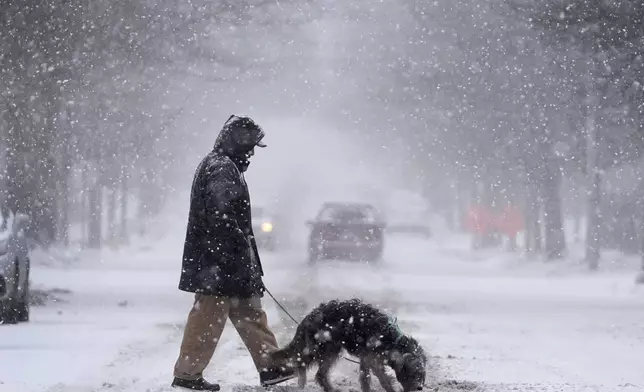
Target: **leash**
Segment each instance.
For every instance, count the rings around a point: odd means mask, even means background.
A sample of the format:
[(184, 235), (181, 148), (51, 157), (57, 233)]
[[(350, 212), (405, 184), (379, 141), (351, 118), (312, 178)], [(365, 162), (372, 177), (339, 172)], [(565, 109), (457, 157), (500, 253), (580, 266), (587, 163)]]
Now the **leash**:
[[(272, 299), (283, 312), (295, 323), (299, 325), (301, 321), (297, 321), (288, 311), (276, 298), (265, 286), (264, 288), (265, 290)], [(356, 364), (360, 364), (360, 362), (344, 356), (342, 358), (348, 361)]]
[(301, 323), (295, 319), (277, 299), (273, 295), (265, 286), (264, 288), (265, 290), (269, 295), (272, 299), (278, 306), (294, 323), (299, 324)]

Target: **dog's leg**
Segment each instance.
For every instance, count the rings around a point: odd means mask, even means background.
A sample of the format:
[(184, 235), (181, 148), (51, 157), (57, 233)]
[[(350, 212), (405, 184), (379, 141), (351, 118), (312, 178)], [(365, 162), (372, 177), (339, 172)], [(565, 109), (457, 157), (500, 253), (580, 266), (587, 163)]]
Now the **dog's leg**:
[(304, 366), (302, 366), (297, 369), (298, 382), (298, 386), (301, 390), (305, 387), (307, 380), (307, 368)]
[(329, 377), (329, 373), (331, 369), (334, 365), (338, 358), (331, 356), (327, 356), (319, 362), (319, 367), (315, 377), (316, 381), (325, 392), (335, 392), (330, 382)]
[(373, 370), (381, 385), (386, 392), (395, 392), (392, 382), (390, 378), (385, 371), (385, 366), (381, 358), (376, 358), (373, 363)]
[(370, 370), (370, 364), (368, 358), (362, 358), (360, 362), (360, 374), (359, 378), (362, 392), (369, 392), (370, 390), (371, 377)]

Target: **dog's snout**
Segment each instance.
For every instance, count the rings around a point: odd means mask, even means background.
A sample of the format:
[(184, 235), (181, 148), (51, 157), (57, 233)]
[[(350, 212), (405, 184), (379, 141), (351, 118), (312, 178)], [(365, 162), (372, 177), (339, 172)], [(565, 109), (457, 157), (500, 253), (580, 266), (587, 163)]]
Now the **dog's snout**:
[(417, 388), (418, 391), (423, 390), (423, 386), (422, 385), (418, 385)]

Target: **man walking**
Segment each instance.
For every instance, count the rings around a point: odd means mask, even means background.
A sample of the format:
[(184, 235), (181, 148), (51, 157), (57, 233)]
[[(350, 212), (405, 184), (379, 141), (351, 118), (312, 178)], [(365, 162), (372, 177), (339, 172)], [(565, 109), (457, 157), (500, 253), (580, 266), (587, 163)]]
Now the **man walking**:
[(261, 299), (265, 290), (262, 278), (263, 272), (252, 229), (249, 191), (243, 174), (248, 168), (255, 147), (267, 147), (262, 142), (265, 133), (251, 118), (232, 115), (223, 126), (212, 150), (200, 163), (193, 179), (187, 231), (184, 249), (179, 290), (195, 293), (194, 305), (189, 314), (185, 328), (179, 356), (175, 364), (173, 386), (202, 391), (218, 391), (221, 386), (203, 380), (203, 372), (212, 357), (227, 320), (231, 320), (251, 355), (259, 374), (261, 386), (275, 385), (294, 377), (293, 373), (272, 367), (268, 362), (267, 353), (278, 348), (276, 338), (268, 326), (266, 314), (262, 308)]

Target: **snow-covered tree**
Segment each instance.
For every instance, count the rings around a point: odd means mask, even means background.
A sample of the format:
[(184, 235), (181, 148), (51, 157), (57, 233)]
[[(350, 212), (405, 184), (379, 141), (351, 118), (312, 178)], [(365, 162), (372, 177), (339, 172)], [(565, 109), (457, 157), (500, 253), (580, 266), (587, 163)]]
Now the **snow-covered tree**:
[(609, 2), (598, 0), (543, 0), (529, 3), (513, 2), (514, 6), (540, 34), (541, 41), (552, 50), (552, 65), (567, 71), (568, 85), (572, 87), (571, 101), (576, 102), (582, 120), (579, 129), (584, 135), (586, 142), (584, 152), (586, 160), (585, 168), (588, 178), (588, 217), (586, 259), (592, 269), (598, 268), (600, 254), (600, 242), (601, 217), (600, 210), (602, 169), (639, 156), (640, 152), (633, 148), (633, 140), (640, 130), (639, 107), (638, 101), (641, 94), (638, 81), (641, 71), (644, 30), (643, 20), (644, 6), (640, 1)]
[[(12, 0), (0, 5), (0, 127), (4, 137), (7, 195), (11, 207), (31, 214), (37, 230), (43, 232), (46, 240), (67, 239), (67, 228), (72, 217), (68, 210), (76, 195), (80, 197), (85, 224), (92, 228), (85, 234), (94, 246), (100, 246), (102, 218), (115, 216), (112, 211), (102, 212), (104, 190), (121, 189), (120, 203), (115, 203), (110, 192), (108, 206), (119, 204), (122, 212), (131, 207), (126, 201), (135, 190), (144, 209), (158, 210), (156, 195), (163, 195), (169, 184), (145, 179), (166, 177), (158, 175), (162, 168), (172, 165), (181, 146), (169, 140), (181, 141), (175, 126), (183, 111), (175, 96), (187, 93), (177, 89), (177, 80), (191, 78), (207, 83), (217, 83), (233, 78), (261, 79), (277, 72), (300, 25), (316, 15), (310, 2), (262, 0), (237, 1), (113, 0), (100, 1)], [(75, 173), (84, 180), (74, 182)], [(146, 195), (155, 195), (154, 200), (146, 199)], [(123, 221), (120, 231), (126, 233)]]

